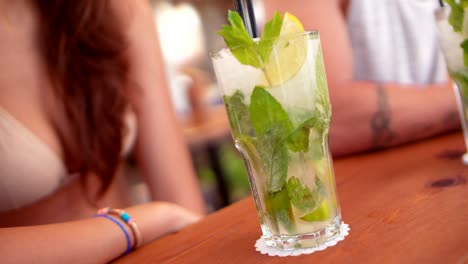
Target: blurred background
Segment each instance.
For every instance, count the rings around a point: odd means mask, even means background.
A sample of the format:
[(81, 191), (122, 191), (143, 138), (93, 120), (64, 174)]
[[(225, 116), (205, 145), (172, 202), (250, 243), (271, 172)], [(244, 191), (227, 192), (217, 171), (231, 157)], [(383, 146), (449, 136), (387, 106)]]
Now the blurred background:
[[(247, 173), (242, 158), (236, 150), (230, 134), (229, 125), (216, 79), (209, 54), (225, 47), (223, 39), (215, 33), (220, 29), (222, 24), (227, 24), (227, 12), (234, 9), (232, 0), (148, 0), (152, 4), (154, 17), (166, 65), (168, 81), (173, 104), (175, 108), (190, 151), (204, 197), (210, 212), (217, 210), (250, 194), (250, 190)], [(140, 176), (134, 160), (129, 159), (128, 171), (134, 203), (139, 203), (149, 200), (149, 195), (145, 185)], [(262, 0), (256, 0), (254, 4), (258, 24), (262, 24), (264, 18)]]

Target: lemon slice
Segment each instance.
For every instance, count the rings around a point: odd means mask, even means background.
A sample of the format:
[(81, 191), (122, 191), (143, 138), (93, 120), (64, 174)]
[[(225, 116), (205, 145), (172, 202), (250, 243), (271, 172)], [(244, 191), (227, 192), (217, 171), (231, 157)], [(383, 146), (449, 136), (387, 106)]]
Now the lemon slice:
[(280, 31), (280, 36), (286, 36), (290, 34), (294, 34), (302, 32), (304, 32), (304, 30), (303, 26), (297, 17), (287, 12), (286, 12), (284, 16), (282, 27)]
[(271, 86), (277, 86), (289, 80), (297, 74), (305, 62), (307, 53), (307, 42), (306, 38), (298, 37), (298, 33), (304, 32), (304, 29), (300, 21), (293, 15), (289, 13), (285, 13), (282, 26), (280, 32), (280, 37), (273, 47), (269, 60), (264, 69), (266, 74), (266, 82)]

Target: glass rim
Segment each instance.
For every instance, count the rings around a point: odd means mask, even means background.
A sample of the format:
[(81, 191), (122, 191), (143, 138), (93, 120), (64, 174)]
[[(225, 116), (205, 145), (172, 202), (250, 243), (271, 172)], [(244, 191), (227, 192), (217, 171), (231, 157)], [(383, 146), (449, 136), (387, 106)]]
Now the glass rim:
[[(310, 31), (305, 31), (297, 33), (284, 36), (280, 36), (276, 38), (273, 39), (273, 40), (286, 38), (290, 39), (293, 38), (293, 39), (297, 38), (301, 36), (318, 37), (320, 36), (320, 31), (318, 30), (308, 30)], [(220, 56), (220, 52), (221, 53), (227, 50), (228, 51), (232, 50), (231, 49), (227, 47), (223, 47), (217, 51), (210, 52), (209, 55), (211, 59), (213, 59)], [(257, 42), (261, 39), (259, 38), (255, 38), (254, 41)], [(233, 49), (237, 49), (237, 47)]]

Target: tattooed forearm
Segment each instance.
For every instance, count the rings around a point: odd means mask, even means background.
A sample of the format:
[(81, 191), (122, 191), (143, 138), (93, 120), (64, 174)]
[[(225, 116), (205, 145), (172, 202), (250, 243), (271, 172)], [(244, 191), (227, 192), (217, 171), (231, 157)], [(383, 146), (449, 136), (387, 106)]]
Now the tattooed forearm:
[(408, 141), (419, 140), (431, 136), (439, 134), (443, 132), (454, 130), (460, 128), (460, 119), (459, 115), (457, 111), (449, 110), (442, 116), (442, 122), (436, 122), (437, 120), (432, 121), (428, 120), (419, 120), (416, 122), (412, 122), (411, 127), (410, 126), (404, 140)]
[(460, 127), (460, 116), (458, 112), (456, 111), (448, 111), (445, 116), (443, 124), (450, 128), (451, 128), (455, 129)]
[(395, 138), (395, 133), (391, 131), (390, 126), (391, 120), (391, 116), (390, 111), (387, 94), (385, 90), (379, 83), (376, 88), (377, 96), (377, 111), (372, 115), (371, 122), (371, 126), (373, 137), (372, 147), (376, 149), (386, 146), (390, 145)]

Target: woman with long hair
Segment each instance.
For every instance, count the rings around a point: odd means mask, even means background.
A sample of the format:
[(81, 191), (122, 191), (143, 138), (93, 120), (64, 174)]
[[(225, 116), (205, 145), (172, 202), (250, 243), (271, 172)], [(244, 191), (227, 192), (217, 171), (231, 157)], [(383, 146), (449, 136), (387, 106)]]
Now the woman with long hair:
[[(104, 263), (169, 232), (176, 230), (199, 219), (206, 212), (187, 150), (171, 105), (151, 8), (146, 1), (64, 0), (0, 0), (0, 117), (0, 228), (0, 256), (4, 263)], [(132, 148), (140, 169), (149, 187), (154, 202), (130, 207), (125, 192), (126, 183), (121, 170), (121, 163)], [(97, 217), (93, 217), (98, 209), (107, 206), (124, 209), (101, 209)]]

